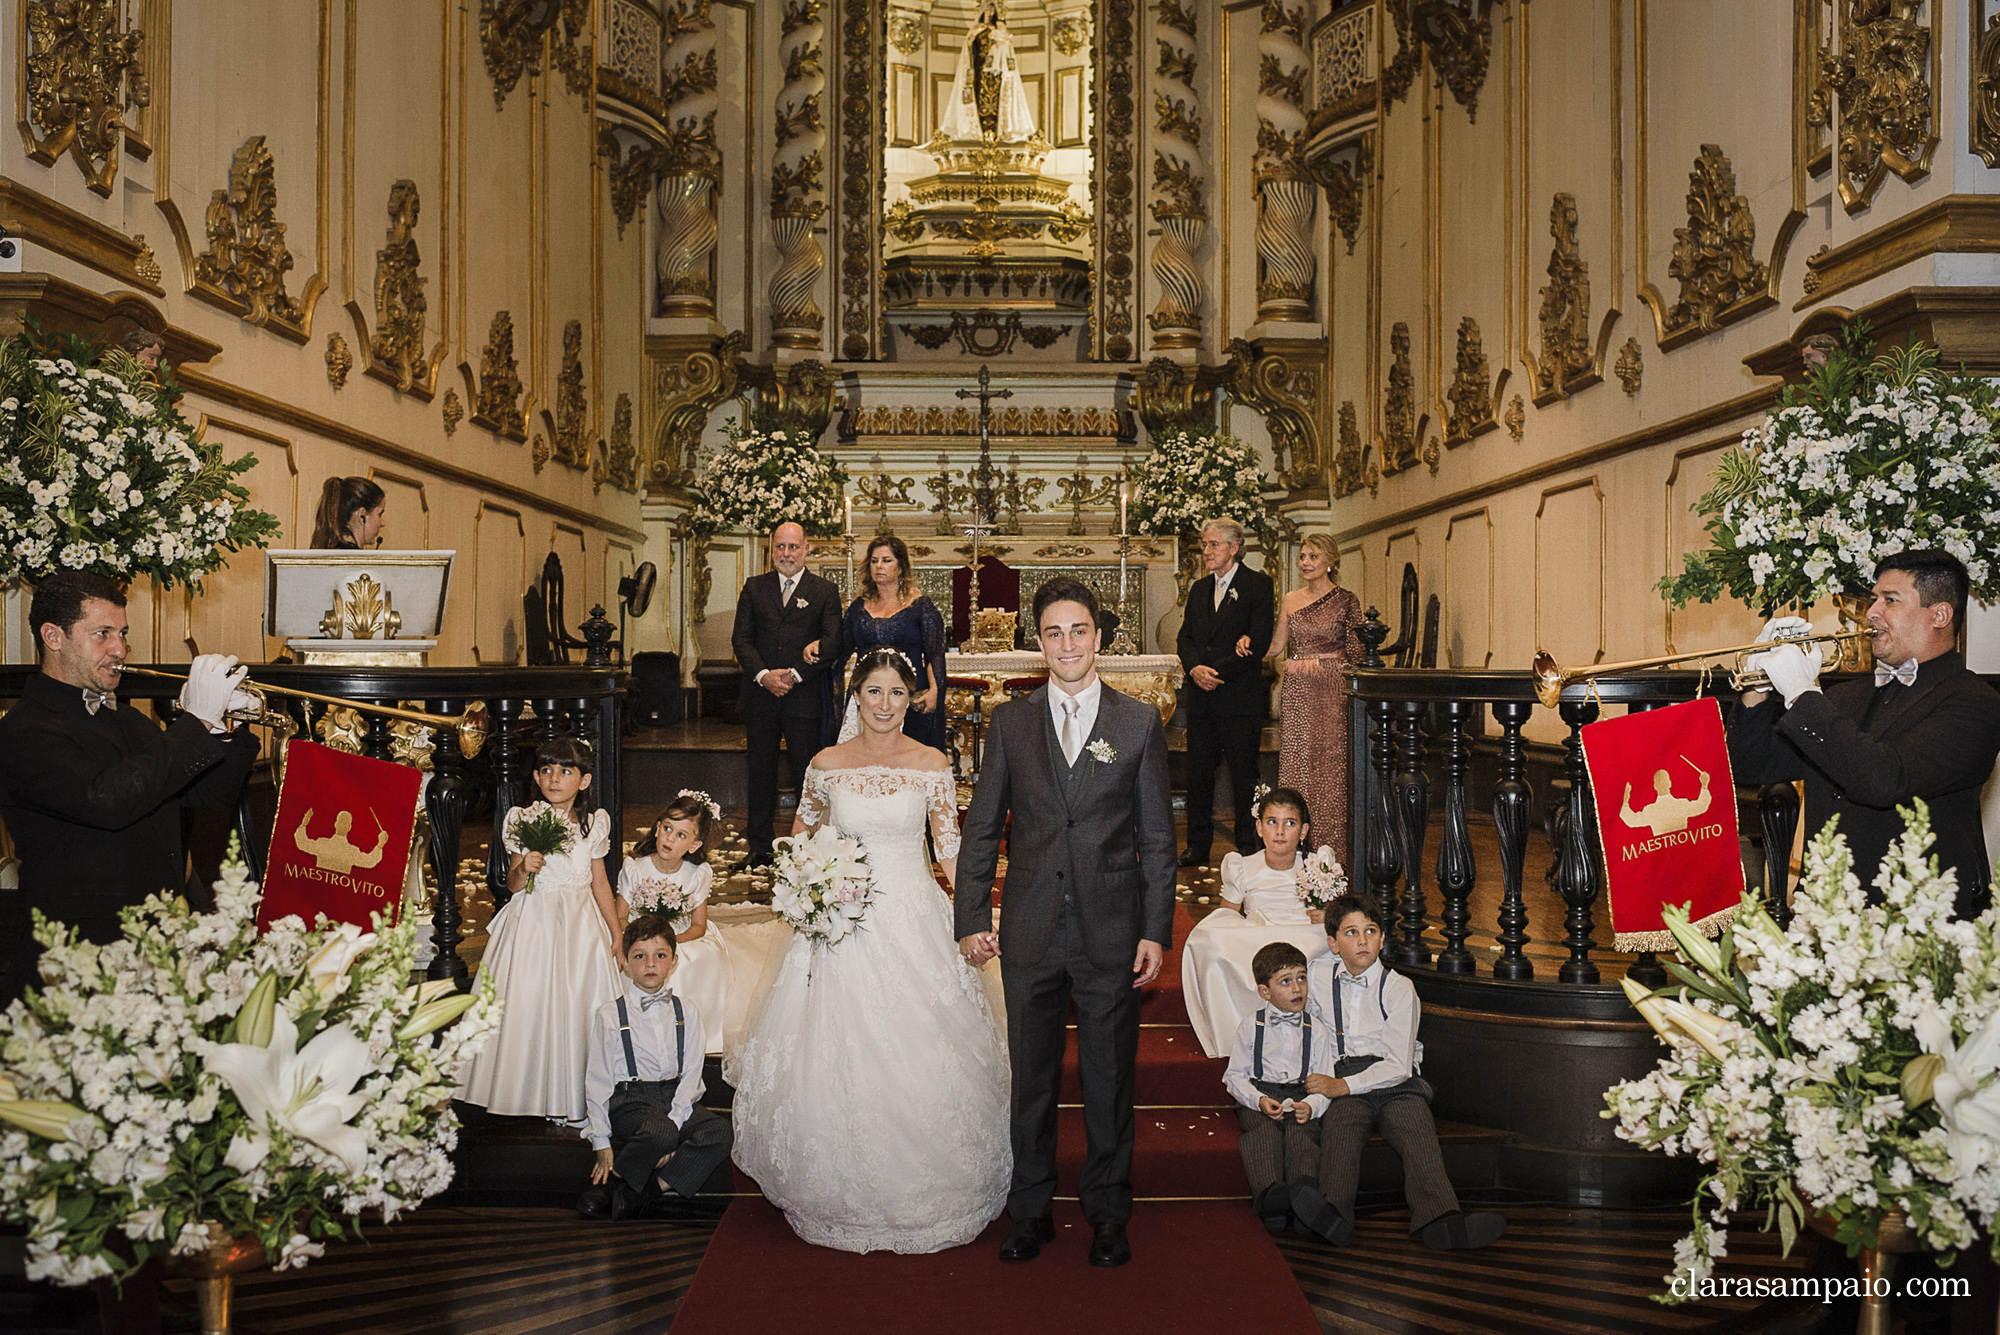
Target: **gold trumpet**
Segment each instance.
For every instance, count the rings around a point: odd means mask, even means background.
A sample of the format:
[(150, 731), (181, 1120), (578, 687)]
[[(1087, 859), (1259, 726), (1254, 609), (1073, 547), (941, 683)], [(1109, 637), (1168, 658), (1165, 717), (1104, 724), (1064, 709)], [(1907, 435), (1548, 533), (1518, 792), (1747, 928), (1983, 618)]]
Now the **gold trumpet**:
[[(237, 691), (251, 697), (255, 704), (230, 710), (228, 717), (246, 723), (271, 727), (287, 738), (297, 729), (289, 716), (270, 709), (265, 697), (269, 694), (284, 695), (357, 711), (381, 715), (432, 728), (450, 728), (459, 734), (462, 754), (469, 758), (479, 755), (488, 733), (484, 707), (471, 708), (458, 715), (443, 715), (395, 706), (379, 704), (300, 689), (247, 681), (237, 687)], [(127, 665), (120, 667), (120, 672), (185, 682), (186, 675)]]
[(1738, 661), (1730, 673), (1732, 685), (1739, 690), (1766, 690), (1770, 684), (1767, 673), (1746, 667), (1747, 656), (1785, 644), (1802, 645), (1818, 642), (1839, 642), (1872, 638), (1872, 630), (1862, 630), (1800, 635), (1782, 635), (1772, 640), (1714, 649), (1592, 665), (1558, 666), (1547, 651), (1538, 652), (1533, 664), (1537, 697), (1544, 706), (1557, 707), (1564, 689), (1575, 682), (1679, 662), (1736, 654)]

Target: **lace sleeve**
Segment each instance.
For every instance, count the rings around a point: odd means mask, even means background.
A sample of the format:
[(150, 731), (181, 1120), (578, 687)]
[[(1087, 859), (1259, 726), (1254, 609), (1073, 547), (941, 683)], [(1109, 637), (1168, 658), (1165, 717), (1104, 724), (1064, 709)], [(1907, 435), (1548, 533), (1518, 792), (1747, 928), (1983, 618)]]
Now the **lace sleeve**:
[(961, 840), (956, 798), (956, 785), (950, 769), (926, 773), (926, 780), (930, 790), (929, 797), (930, 818), (933, 838), (939, 859), (955, 858), (959, 852)]
[(805, 828), (810, 829), (824, 824), (828, 821), (829, 788), (824, 771), (815, 764), (808, 764), (802, 784), (798, 810), (799, 818)]
[(934, 676), (941, 694), (945, 684), (945, 657), (946, 649), (944, 620), (940, 611), (927, 596), (918, 600), (923, 638), (924, 659)]

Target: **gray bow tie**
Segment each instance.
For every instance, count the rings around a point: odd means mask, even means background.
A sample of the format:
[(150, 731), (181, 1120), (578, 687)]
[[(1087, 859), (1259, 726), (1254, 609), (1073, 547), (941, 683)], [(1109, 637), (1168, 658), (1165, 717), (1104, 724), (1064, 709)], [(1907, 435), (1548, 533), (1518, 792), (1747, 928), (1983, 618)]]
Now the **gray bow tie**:
[(114, 693), (94, 691), (88, 688), (82, 688), (83, 702), (88, 713), (94, 716), (102, 707), (116, 711), (118, 701)]
[(1301, 1025), (1305, 1013), (1303, 1009), (1295, 1012), (1287, 1012), (1271, 1007), (1267, 1012), (1267, 1022), (1274, 1025), (1296, 1027)]
[(670, 1003), (673, 995), (663, 990), (658, 993), (650, 995), (642, 995), (640, 999), (642, 1014), (648, 1011), (656, 1005), (665, 1005)]
[(1875, 686), (1881, 687), (1893, 680), (1904, 686), (1913, 686), (1916, 680), (1919, 666), (1918, 660), (1912, 658), (1893, 668), (1879, 662), (1874, 667)]

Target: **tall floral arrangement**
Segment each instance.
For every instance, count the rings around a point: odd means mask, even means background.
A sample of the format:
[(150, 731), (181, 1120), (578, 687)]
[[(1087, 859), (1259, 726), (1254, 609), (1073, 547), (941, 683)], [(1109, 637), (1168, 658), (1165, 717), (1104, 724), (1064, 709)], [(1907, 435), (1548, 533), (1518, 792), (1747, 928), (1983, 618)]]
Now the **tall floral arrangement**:
[(1619, 1137), (1708, 1166), (1693, 1202), (1693, 1230), (1676, 1247), (1675, 1275), (1687, 1279), (1659, 1300), (1672, 1303), (1695, 1294), (1725, 1250), (1728, 1213), (1761, 1206), (1778, 1225), (1787, 1252), (1807, 1215), (1817, 1212), (1852, 1251), (1876, 1245), (1884, 1213), (1900, 1208), (1926, 1249), (1945, 1256), (1972, 1244), (1983, 1225), (2000, 1255), (2000, 990), (1993, 909), (1971, 922), (1953, 919), (1956, 873), (1937, 871), (1927, 810), (1919, 800), (1874, 880), (1883, 902), (1869, 906), (1843, 838), (1831, 824), (1810, 843), (1790, 925), (1781, 929), (1754, 894), (1746, 895), (1729, 930), (1713, 943), (1689, 927), (1685, 912), (1668, 909), (1668, 923), (1686, 963), (1668, 963), (1679, 984), (1651, 994), (1627, 979), (1626, 991), (1669, 1048), (1653, 1072), (1607, 1091), (1605, 1117), (1616, 1120)]
[(1845, 330), (1839, 345), (1810, 355), (1806, 384), (1786, 388), (1780, 407), (1720, 458), (1712, 488), (1694, 504), (1713, 540), (1708, 550), (1687, 554), (1682, 572), (1662, 580), (1660, 590), (1676, 604), (1714, 601), (1725, 592), (1762, 612), (1809, 604), (1829, 594), (1870, 586), (1878, 559), (1910, 548), (1945, 548), (1967, 564), (1975, 599), (1990, 601), (2000, 594), (2000, 447), (1993, 435), (2000, 390), (1992, 380), (1944, 374), (1935, 348), (1913, 342), (1872, 357), (1867, 325), (1858, 322)]
[(1266, 539), (1274, 534), (1273, 510), (1264, 495), (1276, 485), (1260, 468), (1256, 450), (1235, 436), (1206, 429), (1177, 429), (1154, 437), (1149, 455), (1133, 469), (1131, 525), (1135, 531), (1165, 536), (1192, 535), (1206, 519), (1231, 518)]
[(351, 923), (308, 928), (296, 917), (281, 918), (260, 938), (255, 921), (261, 892), (232, 850), (209, 913), (194, 913), (183, 898), (158, 895), (123, 913), (122, 939), (101, 947), (36, 914), (42, 984), (0, 1016), (0, 1218), (29, 1228), (29, 1277), (73, 1285), (128, 1272), (155, 1256), (201, 1252), (212, 1223), (231, 1236), (257, 1236), (276, 1267), (302, 1265), (365, 1211), (389, 1218), (449, 1186), (458, 1125), (448, 1103), (464, 1069), (497, 1020), (500, 1004), (487, 973), (476, 993), (461, 995), (450, 980), (410, 985), (415, 920), (365, 933)]
[(690, 520), (696, 531), (709, 534), (728, 528), (764, 533), (787, 520), (800, 523), (809, 535), (824, 536), (839, 532), (847, 472), (838, 462), (819, 453), (806, 432), (753, 426), (743, 429), (731, 418), (726, 442), (702, 458), (696, 485), (700, 498)]
[(196, 585), (226, 560), (226, 552), (267, 544), (280, 530), (276, 516), (248, 507), (249, 492), (235, 480), (258, 462), (252, 453), (226, 461), (220, 443), (201, 443), (175, 407), (170, 371), (148, 369), (120, 347), (97, 348), (75, 337), (52, 338), (31, 331), (0, 342), (0, 582), (15, 578), (39, 580), (60, 569), (87, 571), (120, 583), (149, 575), (169, 587), (179, 581)]

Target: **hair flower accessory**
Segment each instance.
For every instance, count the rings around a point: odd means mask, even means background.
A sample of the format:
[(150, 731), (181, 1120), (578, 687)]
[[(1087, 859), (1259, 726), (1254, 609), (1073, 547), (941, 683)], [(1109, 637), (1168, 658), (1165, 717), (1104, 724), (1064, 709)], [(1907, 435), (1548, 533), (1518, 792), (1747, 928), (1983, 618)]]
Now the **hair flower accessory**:
[(1263, 812), (1263, 804), (1272, 790), (1270, 785), (1259, 783), (1253, 790), (1252, 801), (1250, 805), (1253, 818), (1261, 819)]
[(1086, 749), (1097, 761), (1107, 764), (1114, 762), (1117, 758), (1117, 751), (1105, 740), (1100, 738), (1089, 743)]
[(722, 812), (718, 802), (705, 791), (683, 788), (676, 793), (676, 799), (683, 797), (691, 798), (702, 804), (708, 811), (711, 819), (718, 821), (722, 819)]

